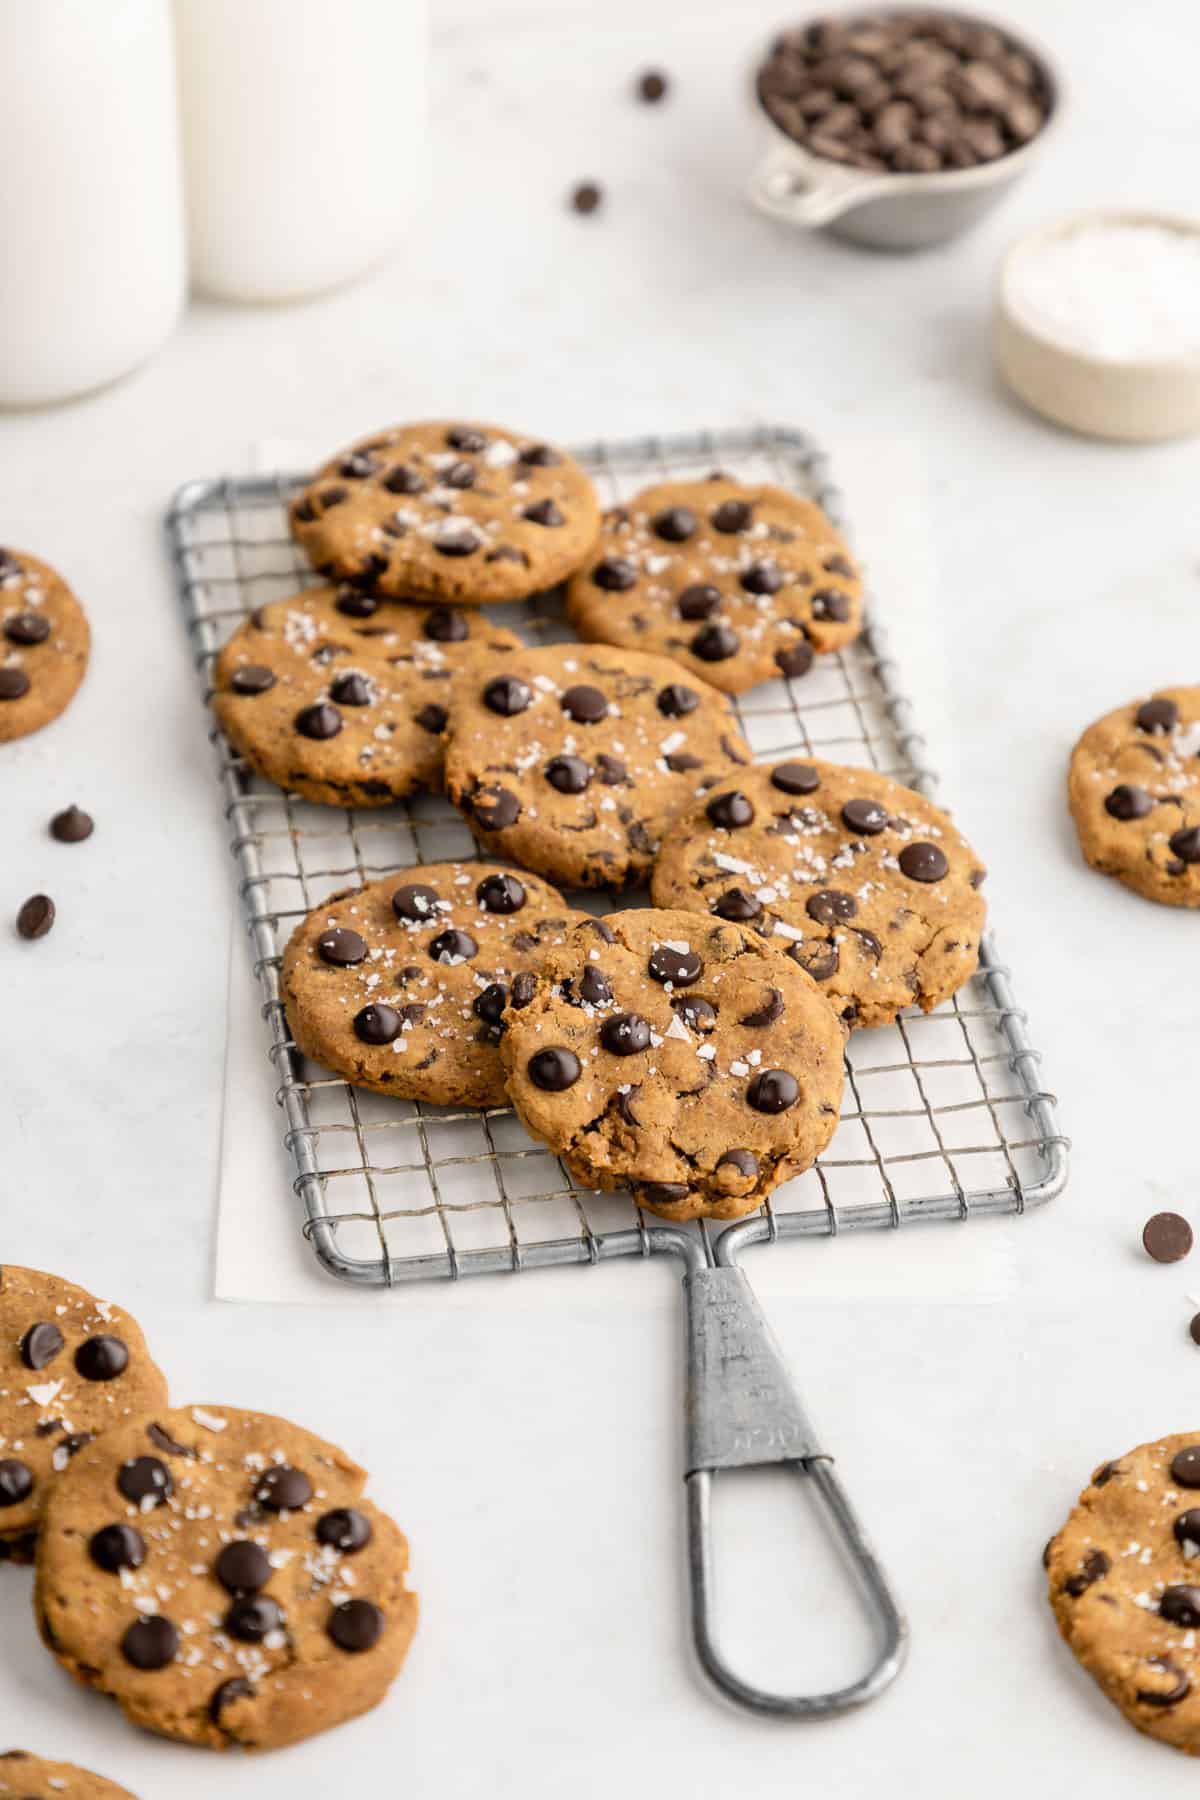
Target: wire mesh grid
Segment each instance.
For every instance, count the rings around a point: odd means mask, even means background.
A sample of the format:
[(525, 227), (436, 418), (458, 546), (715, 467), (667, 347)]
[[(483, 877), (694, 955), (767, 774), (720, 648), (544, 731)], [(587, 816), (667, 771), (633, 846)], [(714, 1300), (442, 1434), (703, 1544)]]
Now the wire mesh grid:
[[(346, 810), (309, 804), (251, 773), (212, 725), (224, 807), (264, 1003), (265, 1051), (273, 1061), (305, 1231), (324, 1267), (347, 1282), (368, 1286), (599, 1260), (650, 1250), (647, 1222), (629, 1195), (580, 1190), (549, 1150), (531, 1140), (509, 1108), (455, 1109), (408, 1102), (358, 1089), (301, 1058), (292, 1043), (278, 989), (279, 955), (294, 924), (332, 892), (416, 863), (452, 860), (477, 854), (468, 826), (440, 795), (384, 809)], [(833, 1142), (814, 1168), (775, 1191), (754, 1234), (773, 1239), (1022, 1210), (1050, 1199), (1066, 1181), (1066, 1146), (1006, 970), (988, 934), (978, 974), (953, 999), (928, 1016), (912, 1009), (890, 1027), (854, 1033), (848, 1042), (845, 1105)], [(190, 483), (173, 502), (167, 528), (193, 651), (208, 696), (213, 657), (230, 633), (256, 606), (315, 580), (288, 534), (285, 508), (302, 478), (281, 476)], [(855, 645), (818, 661), (800, 682), (773, 681), (742, 697), (738, 707), (745, 735), (759, 759), (797, 753), (870, 766), (929, 794), (936, 784), (870, 601), (871, 627)], [(806, 435), (783, 427), (592, 445), (575, 453), (610, 504), (651, 480), (693, 478), (720, 466), (747, 481), (774, 480), (814, 499), (846, 529), (826, 458)], [(495, 612), (532, 643), (570, 638), (556, 596)], [(587, 895), (573, 902), (596, 912), (639, 901)]]

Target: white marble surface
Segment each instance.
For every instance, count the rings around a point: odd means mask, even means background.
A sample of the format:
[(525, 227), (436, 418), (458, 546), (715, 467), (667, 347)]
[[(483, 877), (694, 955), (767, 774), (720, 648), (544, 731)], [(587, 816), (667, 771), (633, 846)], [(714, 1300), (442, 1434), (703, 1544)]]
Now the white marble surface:
[[(64, 1270), (138, 1310), (183, 1397), (294, 1412), (361, 1455), (414, 1540), (427, 1621), (389, 1704), (358, 1725), (269, 1760), (221, 1764), (222, 1787), (255, 1800), (376, 1790), (386, 1781), (424, 1795), (793, 1792), (801, 1781), (854, 1797), (893, 1792), (1008, 1794), (1016, 1780), (1103, 1800), (1151, 1779), (1162, 1796), (1192, 1791), (1194, 1769), (1128, 1731), (1059, 1649), (1039, 1593), (1038, 1551), (1091, 1466), (1141, 1438), (1198, 1423), (1188, 1321), (1200, 1266), (1156, 1269), (1136, 1249), (1148, 1211), (1195, 1205), (1196, 920), (1147, 907), (1082, 869), (1061, 800), (1064, 755), (1085, 720), (1141, 689), (1197, 675), (1200, 653), (1195, 444), (1123, 451), (1054, 434), (997, 393), (987, 363), (988, 286), (1000, 251), (1020, 227), (1075, 205), (1120, 199), (1189, 208), (1200, 137), (1192, 89), (1200, 28), (1183, 0), (1096, 12), (1085, 0), (1014, 0), (1068, 63), (1074, 105), (1052, 158), (972, 240), (917, 260), (889, 261), (783, 235), (743, 209), (738, 186), (756, 139), (737, 92), (743, 61), (779, 13), (759, 0), (719, 0), (687, 13), (663, 0), (445, 0), (437, 21), (433, 203), (403, 256), (365, 285), (306, 308), (241, 312), (201, 306), (150, 369), (89, 403), (2, 421), (5, 539), (46, 552), (77, 582), (97, 627), (94, 671), (66, 721), (0, 757), (1, 910), (46, 887), (61, 907), (55, 934), (33, 947), (0, 939), (3, 1255)], [(772, 1318), (912, 1617), (911, 1666), (884, 1701), (830, 1728), (772, 1727), (727, 1713), (699, 1686), (685, 1659), (679, 1538), (679, 1306), (670, 1271), (653, 1269), (620, 1314), (605, 1301), (606, 1272), (560, 1274), (561, 1307), (477, 1299), (471, 1288), (401, 1293), (390, 1307), (224, 1308), (209, 1298), (230, 870), (213, 814), (210, 767), (157, 534), (165, 497), (184, 478), (243, 465), (247, 443), (270, 432), (336, 443), (381, 420), (430, 410), (510, 417), (562, 437), (775, 418), (808, 424), (836, 445), (839, 430), (910, 434), (932, 473), (960, 817), (991, 862), (993, 901), (1077, 1148), (1071, 1190), (1016, 1234), (1020, 1296), (993, 1307), (906, 1301), (900, 1261), (895, 1298), (854, 1305), (777, 1297)], [(211, 1794), (212, 1761), (138, 1736), (35, 1649), (23, 1572), (1, 1571), (0, 1736), (105, 1769), (146, 1799)], [(729, 1558), (731, 1633), (757, 1672), (808, 1682), (844, 1674), (860, 1647), (851, 1628), (789, 1640), (826, 1605), (816, 1557), (774, 1569), (793, 1522), (777, 1483), (748, 1484), (740, 1550)], [(96, 811), (97, 836), (78, 850), (48, 843), (43, 821), (72, 798)], [(637, 67), (661, 59), (678, 80), (668, 109), (636, 110), (623, 93)], [(583, 174), (606, 182), (607, 214), (584, 224), (562, 211), (562, 189)], [(853, 1240), (791, 1252), (854, 1256)]]

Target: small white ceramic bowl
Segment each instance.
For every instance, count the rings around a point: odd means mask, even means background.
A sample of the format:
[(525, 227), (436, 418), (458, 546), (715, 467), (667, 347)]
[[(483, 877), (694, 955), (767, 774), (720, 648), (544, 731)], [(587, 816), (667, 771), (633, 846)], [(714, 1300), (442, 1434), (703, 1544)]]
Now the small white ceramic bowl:
[(1095, 226), (1150, 225), (1186, 234), (1200, 243), (1200, 220), (1145, 211), (1101, 210), (1070, 215), (1017, 241), (1004, 260), (999, 276), (993, 335), (996, 364), (1007, 385), (1030, 407), (1056, 423), (1087, 436), (1134, 442), (1160, 440), (1200, 433), (1200, 332), (1196, 349), (1153, 357), (1119, 359), (1098, 355), (1066, 341), (1040, 319), (1024, 297), (1022, 276), (1034, 258), (1057, 239)]

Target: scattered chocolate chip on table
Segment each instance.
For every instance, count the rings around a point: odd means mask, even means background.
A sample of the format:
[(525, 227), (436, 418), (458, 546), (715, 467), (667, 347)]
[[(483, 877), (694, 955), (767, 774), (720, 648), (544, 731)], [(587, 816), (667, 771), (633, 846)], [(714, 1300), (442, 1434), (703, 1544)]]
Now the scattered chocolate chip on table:
[(45, 936), (55, 923), (56, 909), (53, 900), (46, 894), (35, 894), (23, 903), (17, 914), (16, 927), (19, 935), (25, 940), (35, 940)]
[(91, 815), (73, 804), (51, 818), (49, 828), (50, 834), (56, 841), (66, 844), (75, 844), (90, 838), (94, 830), (94, 821)]
[(1142, 1235), (1143, 1247), (1152, 1259), (1160, 1263), (1174, 1263), (1182, 1260), (1191, 1252), (1194, 1240), (1192, 1228), (1186, 1219), (1174, 1212), (1164, 1211), (1151, 1217), (1145, 1224)]

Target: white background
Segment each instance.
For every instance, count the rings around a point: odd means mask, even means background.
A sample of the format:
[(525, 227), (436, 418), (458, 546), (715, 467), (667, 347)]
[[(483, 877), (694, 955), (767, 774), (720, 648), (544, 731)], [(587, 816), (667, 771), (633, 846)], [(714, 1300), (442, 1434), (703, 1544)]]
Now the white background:
[[(394, 1785), (419, 1795), (793, 1794), (800, 1784), (856, 1795), (1082, 1787), (1096, 1800), (1152, 1779), (1160, 1796), (1192, 1792), (1194, 1767), (1125, 1727), (1058, 1644), (1040, 1590), (1039, 1550), (1096, 1462), (1150, 1436), (1200, 1425), (1197, 1353), (1185, 1334), (1200, 1267), (1154, 1268), (1137, 1249), (1142, 1220), (1163, 1204), (1193, 1211), (1196, 1174), (1196, 918), (1144, 904), (1081, 866), (1061, 795), (1066, 753), (1086, 721), (1129, 696), (1200, 672), (1196, 446), (1117, 450), (1055, 434), (997, 392), (988, 364), (988, 295), (999, 253), (1020, 227), (1088, 202), (1193, 205), (1200, 130), (1193, 87), (1200, 28), (1184, 0), (1099, 9), (1087, 0), (1015, 0), (1012, 8), (1059, 51), (1072, 81), (1071, 115), (1045, 164), (972, 239), (914, 260), (890, 260), (785, 234), (747, 212), (738, 189), (759, 140), (739, 89), (745, 64), (778, 13), (760, 0), (673, 6), (666, 0), (444, 0), (435, 23), (431, 205), (400, 256), (371, 282), (305, 308), (245, 311), (199, 305), (154, 365), (95, 400), (2, 422), (3, 538), (53, 559), (79, 589), (96, 627), (93, 670), (66, 720), (0, 756), (0, 911), (45, 888), (60, 902), (59, 926), (40, 944), (0, 939), (3, 1256), (69, 1274), (137, 1311), (182, 1397), (290, 1412), (360, 1456), (413, 1540), (425, 1619), (403, 1680), (373, 1717), (284, 1754), (222, 1762), (138, 1735), (35, 1648), (24, 1572), (0, 1569), (0, 1737), (105, 1770), (143, 1796), (315, 1796)], [(990, 897), (1076, 1147), (1073, 1184), (1057, 1206), (1015, 1229), (1016, 1296), (998, 1305), (905, 1300), (921, 1239), (898, 1242), (894, 1297), (805, 1305), (800, 1275), (772, 1320), (912, 1617), (912, 1662), (890, 1694), (863, 1714), (826, 1727), (770, 1726), (727, 1713), (700, 1686), (685, 1660), (680, 1546), (679, 1307), (669, 1267), (613, 1288), (609, 1271), (546, 1274), (535, 1305), (520, 1284), (402, 1292), (385, 1305), (225, 1307), (209, 1299), (231, 867), (216, 821), (210, 763), (159, 537), (163, 503), (183, 479), (244, 467), (248, 442), (271, 433), (334, 445), (392, 418), (459, 411), (566, 438), (775, 419), (838, 435), (901, 434), (926, 458), (936, 507), (937, 595), (950, 670), (956, 812), (991, 864)], [(743, 1539), (729, 1629), (751, 1672), (797, 1683), (845, 1677), (862, 1644), (830, 1628), (816, 1553), (792, 1562), (795, 1495), (769, 1481), (725, 1520)], [(75, 799), (97, 814), (96, 838), (74, 850), (45, 839), (49, 813)], [(631, 76), (652, 61), (675, 77), (669, 106), (639, 109), (625, 97)], [(581, 222), (563, 209), (563, 190), (584, 175), (605, 183), (605, 213)], [(854, 1258), (854, 1240), (786, 1252)]]

